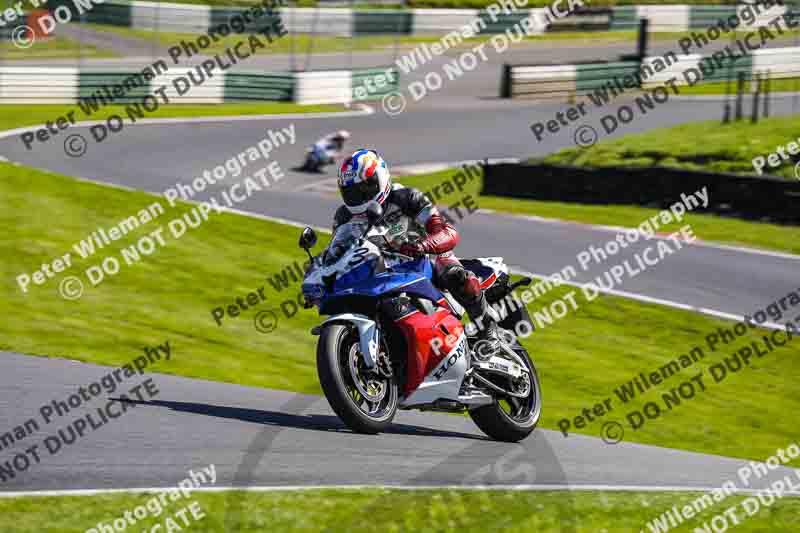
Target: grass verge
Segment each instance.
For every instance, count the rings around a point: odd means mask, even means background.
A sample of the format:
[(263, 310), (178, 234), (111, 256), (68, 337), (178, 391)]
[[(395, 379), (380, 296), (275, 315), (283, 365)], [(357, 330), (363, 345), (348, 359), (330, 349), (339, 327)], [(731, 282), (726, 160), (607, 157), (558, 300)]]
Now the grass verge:
[[(433, 42), (438, 40), (440, 36), (412, 36), (408, 35), (396, 37), (391, 35), (377, 35), (366, 37), (311, 36), (307, 34), (289, 34), (252, 53), (259, 55), (296, 53), (294, 54), (304, 54), (310, 51), (315, 54), (345, 52), (352, 50), (358, 51), (391, 49), (396, 45), (409, 46), (424, 42)], [(165, 48), (175, 46), (184, 41), (194, 41), (200, 33), (185, 33), (160, 31), (157, 35), (153, 31), (136, 29), (111, 25), (89, 24), (95, 30), (113, 33), (123, 37), (139, 39), (150, 42), (156, 41)], [(221, 52), (248, 38), (246, 34), (236, 34), (225, 37), (220, 37), (202, 52), (209, 55)]]
[(49, 39), (36, 41), (30, 48), (22, 49), (9, 42), (0, 42), (0, 61), (14, 60), (59, 59), (83, 57), (84, 58), (111, 58), (120, 57), (116, 53), (64, 37), (56, 37)]
[[(260, 54), (315, 53), (338, 53), (351, 51), (372, 51), (381, 50), (392, 51), (396, 46), (400, 54), (417, 44), (439, 42), (444, 34), (434, 34), (425, 35), (378, 35), (347, 37), (301, 34), (290, 34), (272, 43), (264, 49), (258, 49), (255, 53)], [(524, 42), (530, 43), (543, 42), (569, 42), (583, 44), (634, 42), (637, 38), (637, 32), (633, 30), (617, 30), (613, 31), (560, 31), (525, 37)], [(112, 25), (88, 24), (92, 29), (111, 33), (127, 38), (140, 39), (147, 42), (157, 41), (163, 47), (174, 46), (182, 41), (193, 41), (200, 34), (168, 32), (156, 32)], [(209, 54), (221, 52), (244, 39), (242, 35), (231, 35), (212, 43), (204, 52)], [(654, 41), (676, 40), (691, 34), (688, 32), (666, 32), (652, 34), (650, 38)], [(486, 35), (465, 39), (462, 45), (456, 46), (454, 50), (472, 47), (479, 43), (488, 41), (493, 35)]]
[[(242, 533), (268, 530), (275, 533), (336, 531), (359, 532), (402, 532), (421, 531), (443, 533), (458, 533), (467, 531), (544, 532), (573, 531), (577, 533), (641, 531), (649, 521), (676, 505), (680, 506), (700, 497), (698, 493), (671, 494), (665, 493), (578, 492), (446, 491), (395, 491), (377, 489), (368, 491), (346, 490), (314, 490), (294, 492), (248, 493), (195, 493), (190, 498), (171, 503), (159, 517), (149, 517), (136, 524), (136, 531), (149, 531), (158, 523), (166, 530), (167, 518), (184, 525), (174, 514), (195, 501), (201, 517), (196, 521), (188, 510), (185, 514), (193, 532), (224, 532), (235, 522)], [(119, 494), (87, 497), (47, 497), (0, 499), (0, 512), (3, 516), (6, 533), (84, 531), (123, 516), (125, 512), (146, 504), (154, 496)], [(741, 504), (745, 497), (733, 496), (670, 531), (690, 533), (729, 507), (735, 506), (741, 523), (736, 528), (737, 532), (790, 532), (796, 530), (796, 518), (800, 510), (800, 498), (783, 498), (749, 520)], [(65, 523), (64, 517), (69, 517), (69, 530), (58, 526)]]
[[(732, 81), (728, 89), (728, 83), (723, 82), (719, 83), (701, 83), (692, 87), (684, 86), (679, 87), (681, 95), (723, 95), (728, 94), (729, 89), (735, 96), (737, 81)], [(770, 85), (770, 91), (774, 93), (785, 92), (795, 93), (800, 92), (800, 78), (787, 78), (771, 80)], [(755, 85), (748, 81), (745, 86), (746, 94), (753, 94), (755, 91)], [(748, 101), (748, 108), (751, 106)]]
[[(659, 213), (657, 209), (623, 205), (606, 205), (600, 206), (487, 196), (480, 196), (483, 178), (476, 178), (465, 185), (463, 190), (445, 194), (442, 184), (446, 182), (452, 183), (457, 169), (423, 175), (401, 177), (397, 180), (404, 185), (414, 187), (432, 194), (440, 205), (452, 205), (466, 195), (472, 195), (480, 208), (515, 214), (539, 216), (591, 224), (636, 227), (648, 218)], [(800, 244), (796, 237), (798, 231), (796, 227), (746, 221), (730, 218), (688, 213), (682, 223), (663, 226), (659, 231), (673, 232), (686, 223), (690, 224), (698, 237), (705, 240), (739, 244), (757, 248), (779, 250), (800, 255)]]
[[(112, 365), (124, 364), (144, 346), (170, 341), (176, 356), (156, 369), (166, 373), (233, 383), (319, 394), (315, 364), (315, 339), (308, 330), (320, 321), (313, 310), (301, 310), (288, 319), (280, 311), (281, 302), (297, 297), (298, 283), (278, 292), (267, 280), (305, 255), (295, 244), (300, 229), (235, 214), (212, 214), (209, 220), (176, 240), (167, 230), (167, 223), (190, 210), (186, 204), (167, 209), (164, 214), (82, 261), (71, 246), (99, 227), (108, 228), (157, 200), (155, 196), (100, 186), (45, 172), (0, 163), (0, 227), (8, 229), (0, 235), (1, 273), (9, 288), (0, 305), (0, 349)], [(560, 419), (581, 415), (581, 410), (613, 396), (613, 412), (577, 432), (598, 436), (605, 420), (624, 422), (626, 414), (649, 401), (661, 401), (661, 396), (702, 370), (710, 381), (707, 368), (763, 334), (756, 330), (723, 347), (672, 378), (660, 388), (622, 404), (613, 391), (643, 371), (653, 370), (704, 342), (705, 336), (730, 323), (685, 312), (614, 297), (600, 297), (587, 303), (579, 290), (575, 297), (580, 308), (524, 341), (541, 371), (545, 405), (542, 427), (556, 429)], [(784, 414), (800, 410), (800, 366), (794, 364), (800, 354), (800, 338), (723, 381), (635, 431), (629, 429), (625, 440), (761, 460), (796, 439), (796, 425)], [(14, 281), (20, 273), (29, 272), (70, 251), (74, 262), (69, 271), (23, 294)], [(267, 301), (217, 325), (210, 312), (264, 286)], [(166, 244), (138, 262), (126, 265), (120, 251), (161, 226)], [(85, 269), (112, 255), (122, 264), (120, 272), (92, 288), (84, 274)], [(86, 287), (82, 298), (71, 302), (58, 297), (59, 281), (66, 275), (80, 276)], [(259, 310), (274, 310), (279, 318), (277, 329), (268, 335), (257, 333), (252, 321)], [(531, 302), (531, 312), (565, 298), (572, 289), (561, 286)], [(748, 439), (730, 438), (744, 433)]]
[[(589, 148), (570, 148), (561, 150), (542, 159), (544, 163), (596, 167), (650, 167), (655, 165), (712, 172), (726, 172), (755, 175), (752, 160), (758, 156), (766, 156), (780, 146), (786, 146), (790, 141), (798, 142), (799, 115), (766, 119), (754, 124), (746, 120), (722, 126), (718, 121), (708, 121), (652, 130), (647, 132), (601, 142)], [(789, 179), (796, 179), (794, 167), (800, 156), (794, 156), (795, 162), (787, 162), (779, 168), (767, 168), (769, 173)]]
[[(327, 105), (300, 105), (292, 103), (274, 102), (264, 102), (266, 103), (220, 104), (197, 105), (193, 104), (178, 104), (162, 105), (155, 111), (147, 114), (147, 118), (162, 118), (251, 115), (328, 112), (344, 111), (341, 106)], [(20, 104), (0, 105), (0, 130), (12, 129), (21, 127), (41, 125), (74, 110), (76, 121), (102, 120), (112, 115), (125, 115), (125, 105), (111, 105), (103, 107), (89, 116), (85, 115), (77, 105), (49, 104), (38, 105)]]

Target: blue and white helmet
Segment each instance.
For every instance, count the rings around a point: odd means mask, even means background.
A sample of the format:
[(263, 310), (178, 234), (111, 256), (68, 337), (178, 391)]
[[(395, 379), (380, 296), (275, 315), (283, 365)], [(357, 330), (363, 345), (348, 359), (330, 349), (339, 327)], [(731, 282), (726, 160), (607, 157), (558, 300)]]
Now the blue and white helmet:
[(344, 204), (352, 214), (360, 214), (365, 212), (370, 202), (376, 202), (382, 205), (385, 201), (391, 189), (391, 179), (387, 164), (376, 151), (368, 149), (360, 149), (344, 160), (340, 168), (338, 176), (338, 185)]

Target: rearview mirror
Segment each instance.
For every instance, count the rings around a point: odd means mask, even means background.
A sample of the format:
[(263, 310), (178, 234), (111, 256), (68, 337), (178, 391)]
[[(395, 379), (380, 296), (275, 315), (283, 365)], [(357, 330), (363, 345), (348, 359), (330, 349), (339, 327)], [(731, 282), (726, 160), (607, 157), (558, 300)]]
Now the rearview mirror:
[(307, 251), (315, 245), (317, 241), (317, 236), (314, 230), (310, 227), (306, 227), (302, 232), (299, 241), (299, 246), (303, 249)]

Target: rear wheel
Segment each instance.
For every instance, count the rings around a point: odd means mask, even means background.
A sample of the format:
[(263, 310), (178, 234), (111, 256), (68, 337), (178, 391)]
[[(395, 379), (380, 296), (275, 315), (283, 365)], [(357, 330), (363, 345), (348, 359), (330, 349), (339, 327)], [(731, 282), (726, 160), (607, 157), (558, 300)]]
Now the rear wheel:
[(490, 437), (496, 440), (508, 442), (517, 442), (525, 438), (533, 432), (539, 420), (541, 413), (541, 392), (538, 375), (535, 367), (525, 349), (517, 345), (514, 350), (529, 370), (529, 375), (516, 380), (507, 379), (495, 384), (501, 388), (512, 392), (521, 397), (504, 395), (493, 390), (492, 394), (495, 398), (494, 403), (469, 411), (470, 417), (481, 430)]
[(333, 410), (351, 430), (358, 432), (373, 434), (383, 431), (390, 425), (396, 413), (399, 395), (395, 379), (373, 370), (365, 368), (359, 345), (359, 337), (356, 328), (346, 324), (332, 324), (325, 327), (321, 333), (317, 350), (317, 366), (320, 382), (326, 397)]

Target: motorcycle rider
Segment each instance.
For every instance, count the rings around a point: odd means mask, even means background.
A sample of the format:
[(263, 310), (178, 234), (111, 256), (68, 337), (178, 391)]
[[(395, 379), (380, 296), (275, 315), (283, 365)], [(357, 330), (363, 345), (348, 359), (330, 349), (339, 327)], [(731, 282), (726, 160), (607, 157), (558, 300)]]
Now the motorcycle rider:
[(313, 151), (320, 163), (320, 166), (333, 163), (336, 159), (342, 155), (346, 141), (350, 140), (350, 133), (346, 130), (340, 130), (325, 136), (317, 141), (313, 146)]
[[(459, 241), (459, 235), (456, 229), (442, 217), (438, 210), (421, 191), (392, 182), (387, 164), (375, 150), (360, 149), (344, 160), (338, 174), (338, 186), (344, 205), (340, 206), (334, 216), (334, 236), (330, 244), (336, 247), (337, 235), (352, 221), (365, 222), (367, 207), (373, 202), (380, 204), (385, 212), (384, 223), (389, 226), (388, 240), (404, 242), (396, 250), (401, 254), (416, 257), (423, 255), (433, 255), (434, 271), (434, 283), (449, 291), (465, 310), (477, 328), (478, 339), (484, 343), (477, 349), (482, 356), (497, 352), (500, 343), (496, 320), (488, 304), (475, 274), (465, 269), (453, 251)], [(414, 242), (408, 240), (408, 233), (416, 233), (425, 237), (418, 241)]]

